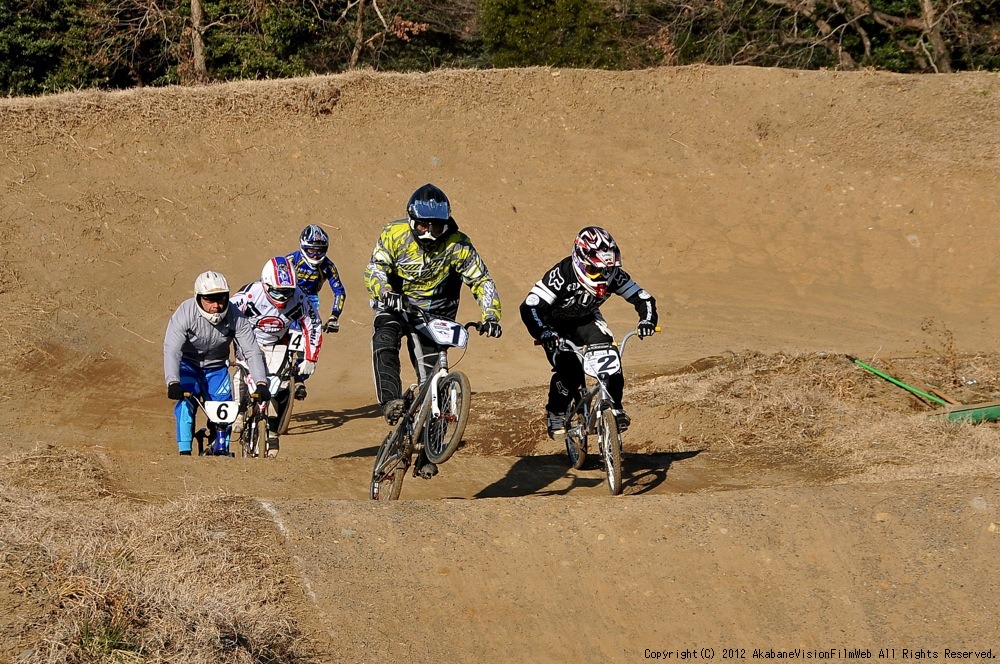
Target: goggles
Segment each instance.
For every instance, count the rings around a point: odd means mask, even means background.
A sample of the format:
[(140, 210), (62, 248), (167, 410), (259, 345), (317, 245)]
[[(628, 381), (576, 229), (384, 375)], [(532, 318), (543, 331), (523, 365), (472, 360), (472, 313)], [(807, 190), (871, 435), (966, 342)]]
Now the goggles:
[(270, 286), (266, 286), (267, 294), (274, 300), (278, 302), (286, 302), (291, 299), (295, 292), (294, 289), (280, 288), (275, 288)]
[(225, 292), (221, 292), (219, 293), (215, 293), (200, 295), (202, 299), (209, 302), (216, 303), (224, 304), (228, 302), (229, 298), (229, 293)]
[(587, 264), (584, 271), (587, 277), (591, 279), (605, 279), (610, 272), (612, 268), (593, 266), (595, 265)]
[(327, 247), (312, 247), (308, 246), (303, 248), (303, 251), (307, 257), (316, 260), (323, 258), (327, 253)]

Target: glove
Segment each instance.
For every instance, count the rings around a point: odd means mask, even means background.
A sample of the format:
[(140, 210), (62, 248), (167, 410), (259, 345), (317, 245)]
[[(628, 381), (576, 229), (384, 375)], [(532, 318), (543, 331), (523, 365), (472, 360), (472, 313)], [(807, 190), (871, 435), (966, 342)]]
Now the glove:
[(561, 340), (557, 332), (551, 329), (545, 329), (540, 334), (539, 339), (544, 349), (549, 353), (555, 352)]
[(336, 315), (331, 315), (327, 320), (324, 328), (324, 332), (329, 333), (335, 333), (339, 332), (339, 317)]
[(257, 400), (261, 402), (265, 402), (270, 400), (271, 396), (267, 383), (261, 382), (257, 383), (255, 392)]
[(491, 317), (484, 320), (479, 326), (479, 333), (481, 337), (484, 334), (492, 338), (499, 338), (502, 334), (502, 329), (500, 323), (496, 318)]
[(301, 363), (298, 367), (297, 371), (298, 375), (303, 377), (312, 375), (315, 371), (316, 367), (316, 362), (306, 360)]
[(170, 382), (167, 387), (167, 395), (169, 399), (177, 401), (184, 399), (184, 390), (179, 382)]
[(651, 336), (655, 333), (656, 329), (655, 325), (651, 322), (647, 321), (640, 321), (637, 326), (637, 333), (639, 338), (642, 339)]
[(380, 299), (383, 306), (387, 311), (400, 312), (404, 310), (403, 296), (400, 294), (390, 290), (386, 290), (382, 292)]

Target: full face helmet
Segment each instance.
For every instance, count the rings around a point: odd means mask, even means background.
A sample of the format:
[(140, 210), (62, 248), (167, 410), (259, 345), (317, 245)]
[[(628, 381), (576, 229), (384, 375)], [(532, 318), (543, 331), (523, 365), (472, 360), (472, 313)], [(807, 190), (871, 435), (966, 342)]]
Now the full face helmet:
[(320, 265), (327, 253), (329, 246), (329, 236), (322, 228), (317, 225), (309, 225), (302, 232), (300, 236), (300, 248), (305, 261), (311, 266), (316, 267)]
[(281, 308), (294, 296), (296, 288), (296, 278), (294, 269), (284, 256), (278, 256), (269, 260), (262, 269), (261, 280), (266, 296), (276, 307)]
[[(230, 293), (230, 287), (225, 277), (220, 273), (213, 271), (206, 271), (197, 277), (194, 284), (194, 291), (199, 313), (207, 319), (211, 324), (216, 325), (223, 319), (227, 311)], [(214, 313), (209, 313), (205, 308), (205, 301), (223, 304), (221, 311)]]
[(576, 238), (572, 256), (573, 268), (578, 280), (588, 292), (598, 298), (602, 298), (606, 295), (608, 285), (621, 266), (621, 256), (619, 248), (609, 233), (600, 227), (590, 226), (581, 230)]
[(432, 184), (425, 184), (412, 194), (407, 205), (407, 215), (412, 233), (420, 245), (425, 248), (431, 247), (447, 232), (451, 216), (451, 208), (449, 200), (442, 190)]

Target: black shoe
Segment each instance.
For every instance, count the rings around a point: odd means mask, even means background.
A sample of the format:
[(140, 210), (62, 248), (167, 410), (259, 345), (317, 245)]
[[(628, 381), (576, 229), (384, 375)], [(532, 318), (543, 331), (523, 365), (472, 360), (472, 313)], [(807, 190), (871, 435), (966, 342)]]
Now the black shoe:
[(615, 417), (618, 426), (619, 432), (625, 432), (630, 427), (631, 419), (629, 415), (622, 409), (612, 409), (612, 412)]
[(295, 400), (300, 401), (306, 399), (307, 395), (307, 389), (305, 385), (300, 383), (295, 387), (294, 398)]
[(191, 450), (187, 450), (185, 451), (179, 451), (179, 455), (184, 456), (189, 456), (193, 455)]
[(274, 437), (269, 437), (266, 442), (266, 457), (271, 459), (275, 458), (278, 454), (279, 450), (279, 440), (276, 436)]
[(435, 476), (438, 472), (438, 468), (436, 464), (429, 462), (427, 462), (419, 469), (418, 474), (421, 478), (425, 479), (429, 479)]
[(547, 411), (546, 414), (547, 432), (550, 439), (555, 440), (563, 440), (566, 436), (564, 418), (560, 415)]
[(386, 421), (391, 426), (395, 426), (405, 411), (405, 403), (403, 399), (397, 399), (399, 398), (388, 401), (382, 406), (382, 411)]

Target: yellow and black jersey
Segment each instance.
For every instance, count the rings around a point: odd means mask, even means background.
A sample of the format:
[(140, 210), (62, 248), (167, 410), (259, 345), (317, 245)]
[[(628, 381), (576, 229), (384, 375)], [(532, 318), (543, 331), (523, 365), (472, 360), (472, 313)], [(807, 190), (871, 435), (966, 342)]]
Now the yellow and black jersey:
[(458, 230), (454, 222), (444, 236), (429, 249), (422, 247), (413, 236), (408, 221), (404, 219), (389, 223), (382, 230), (365, 271), (365, 280), (374, 308), (381, 308), (380, 297), (385, 288), (405, 295), (411, 304), (435, 316), (453, 319), (457, 316), (462, 282), (469, 287), (483, 311), (483, 319), (490, 317), (500, 320), (501, 306), (496, 287), (484, 263), (467, 236)]

